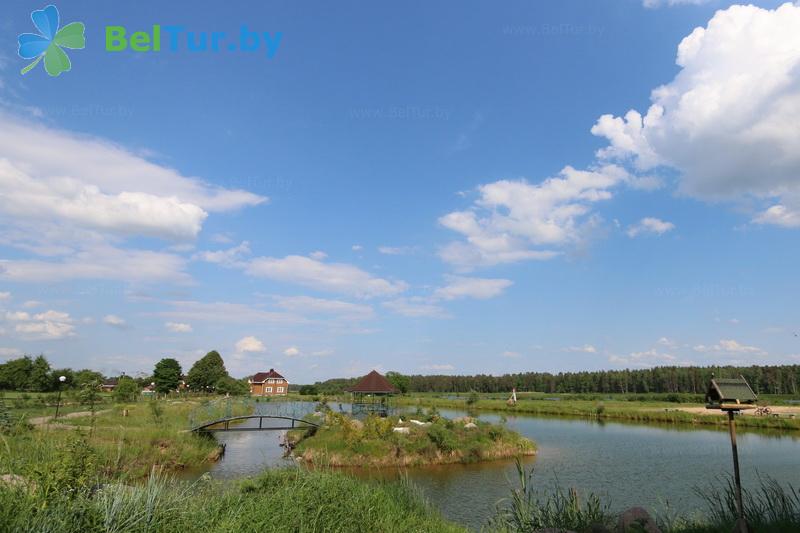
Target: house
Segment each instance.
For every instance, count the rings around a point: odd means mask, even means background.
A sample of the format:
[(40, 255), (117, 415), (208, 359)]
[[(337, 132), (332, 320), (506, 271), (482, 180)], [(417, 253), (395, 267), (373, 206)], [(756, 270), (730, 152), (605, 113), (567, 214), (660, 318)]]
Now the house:
[(104, 392), (112, 392), (117, 386), (119, 381), (118, 378), (111, 378), (104, 381), (101, 385), (101, 390)]
[(271, 368), (268, 372), (259, 372), (247, 380), (250, 386), (250, 392), (252, 396), (282, 396), (287, 394), (289, 382), (281, 375)]

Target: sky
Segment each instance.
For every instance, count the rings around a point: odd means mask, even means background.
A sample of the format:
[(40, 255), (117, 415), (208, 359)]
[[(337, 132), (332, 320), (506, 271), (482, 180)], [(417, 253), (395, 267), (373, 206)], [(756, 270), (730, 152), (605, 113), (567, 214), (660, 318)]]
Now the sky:
[[(22, 76), (27, 60), (18, 55), (18, 35), (37, 32), (30, 13), (47, 5), (11, 0), (0, 5), (0, 361), (24, 354), (45, 354), (54, 367), (94, 368), (108, 375), (146, 373), (163, 357), (175, 357), (187, 370), (198, 357), (215, 348), (236, 378), (274, 368), (296, 383), (389, 370), (430, 375), (637, 368), (665, 365), (796, 364), (800, 359), (800, 278), (800, 4), (764, 1), (745, 6), (721, 0), (633, 0), (334, 2), (253, 1), (236, 3), (58, 1), (60, 24), (85, 23), (85, 49), (65, 49), (72, 69), (50, 77), (43, 61)], [(162, 28), (160, 51), (106, 51), (106, 27), (153, 33), (154, 24)], [(217, 51), (211, 50), (211, 32), (226, 33)]]

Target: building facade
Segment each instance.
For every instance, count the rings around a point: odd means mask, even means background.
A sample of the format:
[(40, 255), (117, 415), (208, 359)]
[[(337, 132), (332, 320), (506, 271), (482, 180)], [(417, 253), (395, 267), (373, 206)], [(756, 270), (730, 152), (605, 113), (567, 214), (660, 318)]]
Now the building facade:
[(288, 394), (288, 387), (289, 383), (287, 379), (272, 369), (267, 372), (260, 372), (251, 377), (248, 381), (250, 388), (250, 392), (252, 396), (282, 396)]

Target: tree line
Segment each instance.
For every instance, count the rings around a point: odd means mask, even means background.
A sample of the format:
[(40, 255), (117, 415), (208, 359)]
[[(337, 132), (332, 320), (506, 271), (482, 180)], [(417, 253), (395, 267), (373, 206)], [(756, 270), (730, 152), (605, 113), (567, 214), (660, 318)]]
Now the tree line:
[[(249, 386), (246, 379), (235, 379), (228, 374), (221, 356), (217, 351), (213, 350), (193, 364), (188, 374), (184, 375), (180, 364), (175, 358), (165, 358), (156, 363), (152, 374), (135, 376), (105, 376), (101, 373), (90, 369), (75, 370), (68, 368), (53, 368), (43, 355), (35, 357), (25, 356), (9, 360), (0, 365), (0, 390), (7, 390), (33, 392), (52, 392), (60, 389), (67, 390), (91, 388), (98, 388), (103, 384), (113, 380), (116, 384), (115, 391), (121, 391), (127, 397), (133, 397), (146, 387), (152, 387), (157, 393), (166, 394), (183, 388), (188, 391), (202, 393), (230, 394), (235, 395), (249, 393)], [(62, 375), (66, 378), (63, 384), (58, 380)]]
[[(754, 365), (746, 367), (728, 366), (704, 367), (686, 367), (668, 366), (645, 369), (612, 370), (552, 373), (544, 372), (530, 372), (507, 374), (496, 376), (482, 374), (469, 376), (453, 375), (404, 375), (397, 372), (387, 372), (386, 378), (403, 392), (463, 393), (473, 391), (485, 393), (510, 392), (514, 387), (519, 391), (553, 393), (612, 393), (635, 394), (658, 393), (681, 393), (704, 394), (713, 373), (717, 377), (733, 377), (744, 376), (757, 394), (776, 394), (795, 395), (800, 387), (800, 365), (758, 366)], [(361, 378), (337, 378), (315, 383), (314, 389), (323, 394), (336, 394), (355, 384)]]

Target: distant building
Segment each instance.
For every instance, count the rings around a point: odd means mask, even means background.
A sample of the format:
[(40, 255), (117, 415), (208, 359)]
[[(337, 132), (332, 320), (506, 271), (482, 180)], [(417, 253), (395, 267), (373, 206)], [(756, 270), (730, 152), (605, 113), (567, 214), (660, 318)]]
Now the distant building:
[(112, 392), (117, 386), (119, 381), (118, 378), (111, 378), (104, 381), (101, 385), (101, 390), (104, 392)]
[(374, 369), (351, 388), (344, 391), (352, 393), (351, 411), (353, 415), (376, 414), (383, 417), (387, 416), (391, 407), (389, 400), (391, 396), (399, 392), (386, 378)]
[(259, 372), (247, 380), (250, 386), (250, 392), (252, 396), (283, 396), (288, 394), (288, 381), (283, 376), (271, 369), (267, 372)]

